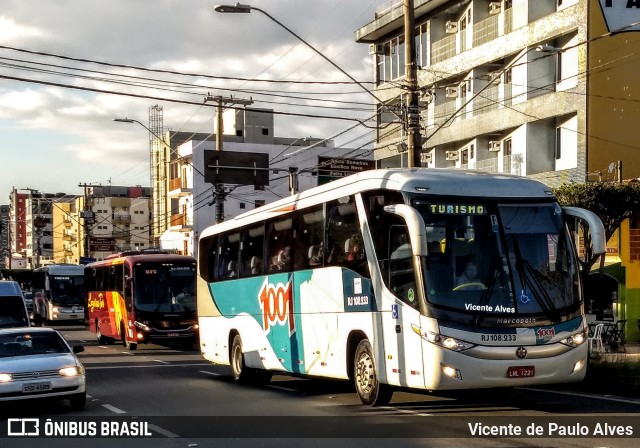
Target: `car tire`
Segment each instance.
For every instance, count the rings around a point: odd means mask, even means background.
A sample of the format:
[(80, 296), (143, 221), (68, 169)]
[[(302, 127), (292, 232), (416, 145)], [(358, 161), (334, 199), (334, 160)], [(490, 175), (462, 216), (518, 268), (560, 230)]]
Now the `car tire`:
[(109, 340), (110, 339), (104, 336), (103, 336), (100, 330), (99, 322), (97, 320), (95, 324), (96, 329), (96, 333), (97, 341), (99, 345), (104, 345), (108, 344)]
[(74, 395), (69, 398), (69, 402), (72, 409), (75, 410), (82, 410), (85, 408), (86, 402), (86, 392), (82, 392)]
[(137, 348), (137, 343), (128, 341), (125, 328), (124, 323), (121, 323), (121, 336), (122, 344), (127, 350), (132, 351), (136, 350)]

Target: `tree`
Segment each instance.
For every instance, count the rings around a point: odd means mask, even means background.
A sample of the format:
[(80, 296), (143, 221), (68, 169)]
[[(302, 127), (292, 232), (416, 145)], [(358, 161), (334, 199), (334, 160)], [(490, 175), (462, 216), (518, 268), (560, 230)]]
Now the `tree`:
[[(640, 209), (640, 183), (636, 182), (616, 183), (618, 182), (592, 182), (581, 184), (566, 184), (553, 191), (561, 205), (580, 207), (595, 213), (603, 223), (607, 241), (611, 238), (624, 220), (630, 217)], [(584, 273), (588, 274), (593, 266), (598, 260), (599, 256), (594, 255), (588, 235), (585, 239), (585, 259), (581, 261)]]

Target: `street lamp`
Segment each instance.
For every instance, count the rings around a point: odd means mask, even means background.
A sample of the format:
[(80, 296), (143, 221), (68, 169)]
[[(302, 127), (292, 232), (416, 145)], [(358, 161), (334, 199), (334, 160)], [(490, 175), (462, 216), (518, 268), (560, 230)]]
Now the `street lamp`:
[[(255, 10), (263, 14), (288, 32), (329, 63), (361, 88), (375, 100), (377, 104), (386, 108), (386, 104), (376, 95), (370, 90), (330, 59), (297, 34), (289, 28), (265, 11), (259, 8), (244, 4), (237, 3), (234, 5), (218, 5), (214, 6), (214, 11), (221, 13), (229, 13), (236, 14), (238, 13), (245, 14)], [(419, 136), (408, 134), (415, 139), (407, 142), (412, 145), (412, 149), (420, 149)], [(394, 111), (388, 108), (387, 110), (403, 123), (403, 119)], [(408, 112), (413, 113), (415, 108), (413, 108)], [(412, 123), (406, 123), (411, 127)], [(417, 147), (413, 148), (414, 144)]]

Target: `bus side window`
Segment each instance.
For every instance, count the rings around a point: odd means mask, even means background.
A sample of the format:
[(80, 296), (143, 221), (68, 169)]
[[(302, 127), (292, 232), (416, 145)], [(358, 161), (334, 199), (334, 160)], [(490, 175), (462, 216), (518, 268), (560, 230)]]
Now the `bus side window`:
[(268, 272), (287, 272), (292, 270), (293, 264), (293, 259), (292, 246), (294, 242), (295, 234), (292, 228), (292, 218), (288, 218), (273, 221), (267, 224), (268, 228), (267, 241), (267, 260)]
[(132, 290), (131, 288), (133, 279), (132, 278), (131, 271), (129, 265), (124, 265), (124, 299), (126, 306), (129, 311), (133, 310), (133, 305)]
[(264, 240), (264, 225), (259, 226), (246, 229), (242, 231), (242, 241), (240, 253), (240, 268), (239, 277), (248, 277), (263, 274), (263, 262)]
[(389, 254), (388, 259), (389, 267), (388, 288), (398, 297), (404, 302), (417, 309), (419, 308), (416, 293), (416, 285), (412, 253), (407, 227), (404, 225), (395, 225), (390, 227), (389, 232)]
[(217, 280), (233, 279), (238, 277), (238, 266), (237, 266), (240, 248), (240, 232), (234, 232), (236, 233), (222, 235), (220, 238), (220, 252), (218, 256), (217, 269)]
[(296, 234), (294, 260), (294, 270), (300, 270), (322, 266), (322, 249), (324, 237), (324, 214), (322, 205), (308, 209), (304, 209), (295, 215), (294, 224)]
[(201, 239), (199, 246), (198, 264), (200, 274), (205, 281), (209, 282), (213, 282), (215, 278), (216, 269), (216, 257), (218, 245), (218, 238), (216, 235), (212, 235), (205, 238)]

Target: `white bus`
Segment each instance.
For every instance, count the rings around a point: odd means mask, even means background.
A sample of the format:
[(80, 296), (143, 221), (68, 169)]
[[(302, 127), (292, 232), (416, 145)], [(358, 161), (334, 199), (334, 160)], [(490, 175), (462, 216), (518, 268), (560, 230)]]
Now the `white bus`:
[(377, 406), (389, 402), (394, 386), (427, 390), (516, 386), (579, 381), (586, 375), (587, 333), (577, 253), (565, 218), (569, 215), (589, 225), (595, 253), (605, 253), (604, 230), (599, 218), (587, 210), (560, 207), (549, 188), (529, 178), (473, 172), (430, 169), (369, 170), (286, 198), (206, 229), (199, 240), (197, 302), (203, 358), (217, 364), (230, 365), (238, 383), (266, 383), (274, 372), (353, 380), (362, 403)]
[(72, 321), (84, 321), (85, 290), (84, 285), (84, 265), (59, 264), (57, 265), (49, 265), (34, 269), (32, 284), (34, 295), (34, 324), (39, 325), (49, 322)]

